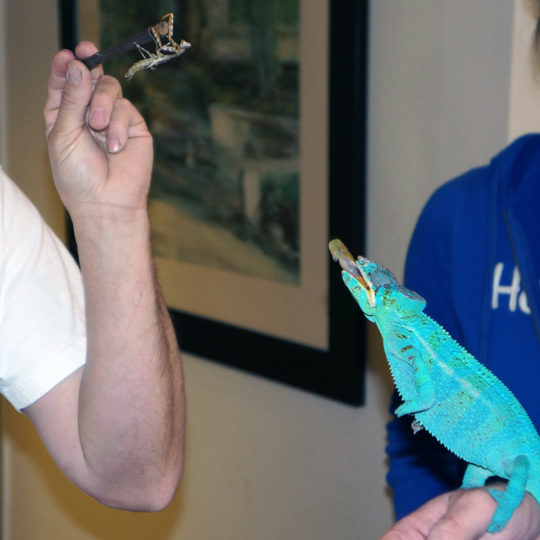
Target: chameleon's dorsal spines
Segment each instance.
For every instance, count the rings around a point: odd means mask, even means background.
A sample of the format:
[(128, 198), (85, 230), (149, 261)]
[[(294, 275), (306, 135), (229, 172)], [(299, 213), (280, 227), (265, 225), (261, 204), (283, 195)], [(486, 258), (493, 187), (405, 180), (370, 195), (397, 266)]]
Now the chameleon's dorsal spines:
[(450, 336), (446, 330), (424, 313), (425, 300), (414, 292), (400, 285), (390, 271), (374, 262), (360, 256), (355, 262), (347, 249), (339, 240), (334, 240), (329, 247), (341, 255), (338, 259), (343, 269), (342, 278), (368, 319), (376, 323), (382, 335), (384, 348), (394, 383), (403, 403), (396, 411), (397, 415), (413, 413), (413, 430), (417, 431), (422, 427), (453, 453), (470, 464), (464, 479), (464, 487), (477, 487), (484, 484), (489, 475), (509, 479), (507, 491), (491, 493), (499, 503), (488, 531), (494, 532), (504, 527), (528, 490), (540, 504), (540, 437), (526, 412), (511, 391), (490, 371)]

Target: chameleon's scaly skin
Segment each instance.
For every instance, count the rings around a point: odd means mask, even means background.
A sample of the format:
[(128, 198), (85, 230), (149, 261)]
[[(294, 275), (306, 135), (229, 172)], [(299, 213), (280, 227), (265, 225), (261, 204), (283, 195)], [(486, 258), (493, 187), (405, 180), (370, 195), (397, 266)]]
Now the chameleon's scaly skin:
[(396, 410), (396, 415), (413, 414), (416, 430), (419, 423), (452, 452), (469, 464), (465, 472), (462, 488), (481, 487), (491, 476), (509, 480), (504, 492), (493, 488), (488, 491), (499, 504), (488, 528), (488, 532), (497, 532), (505, 526), (528, 490), (540, 504), (540, 437), (526, 412), (513, 394), (497, 377), (453, 339), (445, 329), (424, 313), (425, 300), (411, 290), (399, 285), (390, 271), (378, 264), (361, 257), (354, 261), (345, 247), (338, 239), (330, 243), (331, 254), (341, 263), (343, 280), (368, 319), (376, 323), (381, 333), (388, 362), (396, 387), (404, 402)]

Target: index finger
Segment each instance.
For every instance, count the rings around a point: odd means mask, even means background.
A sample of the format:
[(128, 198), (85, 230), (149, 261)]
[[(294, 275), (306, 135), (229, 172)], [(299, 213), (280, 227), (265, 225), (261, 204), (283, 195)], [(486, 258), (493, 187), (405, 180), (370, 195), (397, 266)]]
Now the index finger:
[(497, 505), (496, 501), (483, 489), (469, 489), (451, 493), (449, 499), (448, 510), (433, 527), (428, 537), (431, 540), (447, 539), (454, 538), (457, 540), (472, 540), (484, 537), (494, 512)]
[(427, 539), (430, 532), (435, 524), (444, 516), (448, 508), (449, 493), (445, 493), (429, 501), (415, 511), (400, 520), (386, 533), (379, 540), (423, 540)]

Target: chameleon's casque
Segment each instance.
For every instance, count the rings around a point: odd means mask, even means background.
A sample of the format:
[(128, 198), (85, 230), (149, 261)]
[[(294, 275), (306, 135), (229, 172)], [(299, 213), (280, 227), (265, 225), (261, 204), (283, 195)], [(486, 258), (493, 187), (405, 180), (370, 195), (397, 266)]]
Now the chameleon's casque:
[(540, 437), (527, 413), (513, 394), (498, 378), (451, 337), (446, 330), (423, 312), (427, 302), (417, 294), (398, 284), (392, 273), (381, 265), (362, 257), (355, 260), (340, 240), (332, 240), (329, 245), (333, 258), (341, 263), (343, 280), (368, 319), (376, 323), (382, 335), (385, 352), (393, 379), (403, 402), (395, 411), (396, 415), (412, 414), (414, 418), (413, 427), (415, 431), (423, 427), (452, 452), (468, 463), (461, 488), (481, 487), (490, 476), (509, 480), (504, 492), (493, 487), (488, 491), (499, 503), (487, 531), (496, 532), (504, 528), (528, 490), (540, 504)]

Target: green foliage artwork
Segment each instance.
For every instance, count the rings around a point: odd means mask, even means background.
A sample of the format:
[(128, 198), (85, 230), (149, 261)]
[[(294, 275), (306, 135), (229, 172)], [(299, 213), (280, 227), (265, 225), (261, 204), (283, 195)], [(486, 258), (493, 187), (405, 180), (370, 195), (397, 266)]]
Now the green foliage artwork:
[[(101, 47), (106, 47), (157, 22), (165, 13), (174, 12), (174, 40), (187, 40), (193, 45), (185, 54), (151, 70), (140, 71), (129, 81), (123, 83), (124, 94), (139, 107), (149, 125), (155, 141), (156, 162), (149, 206), (155, 255), (292, 284), (298, 283), (300, 274), (299, 155), (299, 79), (298, 0), (158, 0), (151, 2), (136, 0), (99, 0)], [(106, 64), (106, 70), (122, 80), (129, 67), (140, 58), (137, 51)]]

